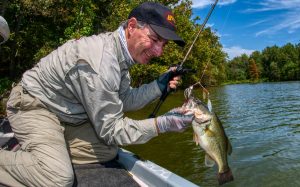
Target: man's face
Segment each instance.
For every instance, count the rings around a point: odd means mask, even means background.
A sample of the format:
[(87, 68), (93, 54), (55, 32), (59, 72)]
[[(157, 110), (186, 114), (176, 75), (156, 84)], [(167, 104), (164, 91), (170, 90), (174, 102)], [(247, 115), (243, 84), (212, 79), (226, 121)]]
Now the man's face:
[[(150, 27), (151, 26), (147, 25), (143, 28), (142, 29), (137, 27), (137, 25), (133, 28), (129, 28), (131, 29), (127, 39), (128, 49), (133, 59), (137, 62), (141, 64), (145, 64), (149, 62), (153, 57), (158, 57), (162, 55), (164, 46), (167, 44), (167, 40), (163, 39), (156, 34)], [(129, 24), (128, 27), (130, 27), (135, 26)]]

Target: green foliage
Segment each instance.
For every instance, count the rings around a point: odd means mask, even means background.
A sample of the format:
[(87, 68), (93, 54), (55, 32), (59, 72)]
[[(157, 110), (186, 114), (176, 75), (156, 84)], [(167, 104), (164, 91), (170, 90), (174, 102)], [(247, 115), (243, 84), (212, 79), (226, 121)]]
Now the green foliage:
[(232, 60), (227, 64), (226, 69), (227, 75), (231, 81), (238, 80), (248, 80), (257, 81), (258, 77), (263, 80), (277, 81), (300, 80), (300, 53), (299, 44), (294, 45), (290, 43), (288, 43), (282, 47), (274, 46), (270, 47), (266, 47), (262, 52), (254, 51), (250, 56), (244, 55), (237, 57)]
[(12, 81), (7, 78), (0, 78), (0, 95), (2, 95), (5, 91), (11, 87), (12, 83)]
[[(23, 72), (30, 68), (43, 57), (68, 40), (103, 32), (113, 31), (118, 28), (121, 22), (127, 19), (128, 14), (132, 9), (146, 0), (101, 0), (97, 1), (89, 0), (71, 0), (67, 1), (57, 0), (4, 0), (0, 9), (9, 24), (11, 32), (11, 36), (8, 42), (0, 46), (0, 78), (3, 80), (15, 81), (19, 80)], [(274, 81), (293, 80), (300, 80), (300, 44), (293, 45), (289, 43), (281, 47), (275, 46), (265, 48), (262, 52), (256, 51), (249, 56), (244, 54), (226, 63), (226, 58), (227, 54), (224, 53), (218, 37), (212, 29), (206, 27), (196, 42), (184, 65), (187, 68), (196, 69), (196, 73), (184, 76), (182, 85), (184, 88), (201, 80), (204, 85), (217, 85), (226, 82), (232, 82), (257, 81), (258, 79)], [(177, 31), (187, 44), (184, 48), (179, 47), (171, 41), (165, 48), (163, 56), (152, 60), (150, 65), (139, 65), (134, 67), (131, 71), (133, 86), (137, 86), (151, 81), (167, 70), (170, 65), (181, 63), (201, 26), (201, 22), (205, 18), (198, 17), (192, 18), (192, 0), (159, 0), (159, 2), (171, 8), (175, 16), (177, 27)]]
[(270, 72), (269, 75), (269, 79), (272, 81), (279, 81), (280, 79), (280, 70), (276, 62), (275, 63), (274, 61), (270, 63), (269, 72)]
[[(74, 39), (94, 34), (116, 30), (122, 21), (126, 20), (130, 11), (145, 0), (117, 0), (113, 1), (107, 0), (101, 0), (97, 1), (89, 0), (71, 0), (67, 1), (57, 0), (49, 0), (45, 1), (37, 0), (5, 0), (4, 6), (0, 8), (8, 22), (11, 30), (11, 37), (9, 41), (1, 46), (0, 55), (0, 77), (7, 77), (11, 80), (18, 80), (24, 71), (31, 68), (40, 59), (65, 42), (70, 39)], [(159, 2), (173, 9), (177, 26), (177, 31), (187, 44), (185, 48), (178, 47), (175, 43), (171, 42), (165, 47), (164, 53), (161, 58), (153, 59), (150, 64), (145, 66), (141, 65), (135, 66), (131, 71), (133, 86), (137, 86), (151, 81), (155, 79), (162, 73), (167, 70), (170, 65), (180, 63), (194, 39), (200, 27), (199, 20), (205, 19), (197, 17), (192, 20), (192, 0), (160, 0)], [(196, 74), (191, 74), (183, 77), (183, 86), (185, 87), (199, 81), (202, 76), (202, 82), (207, 85), (212, 85), (219, 84), (227, 78), (225, 57), (227, 56), (222, 51), (222, 47), (217, 36), (210, 28), (206, 28), (194, 45), (192, 51), (184, 65), (188, 68), (196, 69)]]
[(168, 70), (168, 67), (164, 66), (159, 66), (155, 64), (149, 64), (147, 65), (135, 65), (131, 70), (132, 85), (130, 86), (135, 87), (137, 87), (143, 84), (148, 83), (149, 83), (158, 77), (159, 75)]
[(64, 34), (66, 38), (67, 39), (71, 39), (75, 38), (77, 39), (81, 37), (82, 36), (87, 36), (92, 34), (94, 30), (93, 29), (93, 22), (96, 16), (95, 14), (96, 8), (94, 4), (93, 6), (92, 0), (82, 0), (78, 2), (77, 2), (73, 8), (70, 10), (77, 13), (73, 16), (71, 16), (69, 21), (70, 25), (65, 29)]
[(232, 81), (235, 80), (239, 81), (246, 80), (247, 78), (248, 65), (248, 61), (249, 59), (247, 55), (243, 54), (243, 55), (239, 57), (235, 57), (231, 62), (227, 64), (227, 70), (228, 80)]
[(91, 0), (72, 0), (68, 1), (54, 0), (41, 1), (31, 0), (12, 0), (4, 5), (1, 9), (10, 26), (11, 34), (10, 40), (2, 46), (0, 57), (1, 59), (0, 64), (3, 68), (0, 73), (1, 77), (10, 77), (10, 79), (16, 79), (20, 77), (24, 71), (30, 68), (41, 58), (66, 41), (70, 39), (78, 38), (85, 35), (90, 35), (99, 30), (104, 30), (99, 23), (98, 25), (99, 20), (104, 19), (107, 15), (97, 14), (101, 8), (101, 12), (107, 12), (103, 7), (108, 8), (110, 7), (111, 1), (104, 0), (95, 2)]
[(5, 116), (5, 114), (7, 98), (9, 94), (10, 89), (12, 84), (12, 81), (7, 78), (0, 78), (0, 117)]

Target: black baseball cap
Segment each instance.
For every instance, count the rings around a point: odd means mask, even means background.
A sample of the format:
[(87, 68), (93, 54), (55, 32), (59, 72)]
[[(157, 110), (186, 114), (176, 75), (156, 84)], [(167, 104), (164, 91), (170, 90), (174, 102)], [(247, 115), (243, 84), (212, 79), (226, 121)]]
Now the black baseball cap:
[(176, 33), (176, 30), (175, 19), (173, 14), (170, 9), (163, 5), (159, 3), (151, 2), (146, 2), (141, 4), (132, 10), (128, 17), (128, 19), (134, 17), (139, 21), (141, 21), (147, 23), (158, 35), (164, 39), (168, 40), (172, 40), (180, 46), (184, 47), (185, 43)]

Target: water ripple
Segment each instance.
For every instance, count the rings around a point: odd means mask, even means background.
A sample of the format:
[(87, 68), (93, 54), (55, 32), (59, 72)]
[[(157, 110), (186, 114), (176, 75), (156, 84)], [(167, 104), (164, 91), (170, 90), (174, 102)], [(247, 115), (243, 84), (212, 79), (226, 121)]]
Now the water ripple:
[[(295, 184), (300, 184), (300, 180), (298, 176), (300, 172), (300, 147), (299, 143), (300, 137), (300, 81), (296, 82), (275, 83), (264, 83), (253, 85), (248, 84), (234, 85), (230, 85), (220, 88), (215, 88), (211, 94), (217, 104), (213, 107), (225, 124), (228, 135), (233, 137), (231, 139), (233, 146), (233, 153), (232, 160), (234, 171), (237, 174), (235, 182), (227, 185), (230, 186), (258, 186), (295, 186)], [(248, 179), (249, 173), (256, 174)]]
[[(235, 179), (234, 181), (224, 185), (237, 187), (241, 186), (254, 187), (261, 186), (265, 187), (300, 186), (300, 143), (300, 81), (293, 82), (269, 83), (231, 85), (211, 88), (209, 89), (214, 112), (215, 111), (221, 120), (232, 145), (233, 149), (232, 155), (228, 158), (231, 169)], [(140, 155), (144, 158), (152, 161), (201, 186), (218, 186), (216, 177), (217, 167), (207, 168), (204, 164), (204, 151), (198, 146), (196, 146), (192, 139), (192, 129), (188, 129), (185, 133), (163, 134), (144, 145), (135, 146), (132, 151)], [(182, 104), (183, 94), (177, 92), (168, 98), (170, 102), (165, 103), (160, 111), (166, 111), (173, 107), (177, 107)], [(153, 107), (150, 110), (146, 108), (142, 113), (136, 113), (137, 116), (148, 116)], [(197, 91), (200, 97), (201, 92)]]

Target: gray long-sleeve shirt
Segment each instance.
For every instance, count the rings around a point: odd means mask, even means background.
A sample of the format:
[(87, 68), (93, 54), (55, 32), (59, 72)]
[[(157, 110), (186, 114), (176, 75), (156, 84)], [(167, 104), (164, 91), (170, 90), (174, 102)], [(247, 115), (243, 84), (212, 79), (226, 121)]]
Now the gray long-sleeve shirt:
[(47, 106), (49, 110), (55, 113), (61, 121), (73, 124), (79, 124), (86, 120), (90, 120), (94, 127), (99, 137), (104, 140), (107, 144), (116, 144), (120, 145), (133, 144), (137, 144), (146, 142), (157, 134), (156, 128), (153, 119), (139, 120), (130, 119), (123, 116), (123, 112), (134, 110), (141, 108), (161, 95), (161, 92), (156, 81), (137, 88), (130, 87), (130, 81), (129, 68), (134, 62), (126, 55), (126, 51), (121, 47), (119, 31), (85, 37), (78, 40), (71, 40), (66, 43), (45, 57), (33, 68), (25, 72), (22, 79), (22, 85), (29, 93), (38, 98)]

